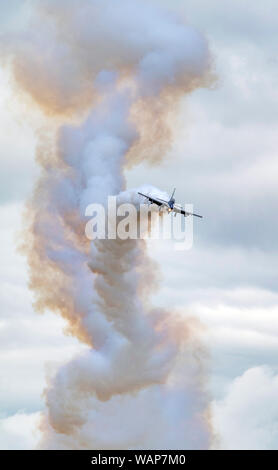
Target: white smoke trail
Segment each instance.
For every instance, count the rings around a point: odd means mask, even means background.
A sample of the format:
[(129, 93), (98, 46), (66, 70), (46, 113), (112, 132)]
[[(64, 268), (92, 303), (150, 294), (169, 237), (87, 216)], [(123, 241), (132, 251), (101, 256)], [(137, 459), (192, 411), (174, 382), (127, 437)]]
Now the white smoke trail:
[[(97, 240), (90, 245), (84, 236), (85, 207), (92, 202), (105, 203), (108, 195), (118, 195), (118, 201), (139, 203), (136, 191), (125, 191), (124, 167), (147, 158), (153, 162), (158, 162), (170, 140), (169, 118), (180, 95), (210, 83), (210, 61), (206, 41), (199, 33), (168, 12), (141, 1), (129, 0), (63, 0), (57, 1), (45, 0), (36, 11), (30, 31), (19, 37), (2, 41), (3, 54), (13, 57), (12, 67), (16, 81), (47, 114), (69, 122), (60, 127), (54, 152), (41, 148), (42, 175), (29, 205), (30, 229), (28, 241), (28, 257), (31, 268), (31, 286), (37, 296), (37, 309), (49, 308), (67, 318), (69, 331), (89, 346), (87, 351), (62, 367), (51, 381), (45, 393), (47, 409), (42, 422), (43, 436), (41, 447), (50, 449), (125, 448), (208, 448), (211, 437), (207, 416), (207, 397), (202, 385), (202, 366), (193, 360), (196, 355), (195, 325), (169, 312), (151, 307), (148, 297), (156, 281), (156, 270), (147, 255), (144, 240)], [(74, 118), (79, 124), (69, 123)]]

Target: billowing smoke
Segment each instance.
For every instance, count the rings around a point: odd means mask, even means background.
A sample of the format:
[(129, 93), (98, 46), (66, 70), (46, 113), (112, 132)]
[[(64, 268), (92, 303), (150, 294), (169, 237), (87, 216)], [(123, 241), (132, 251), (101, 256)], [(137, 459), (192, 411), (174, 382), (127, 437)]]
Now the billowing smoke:
[(176, 109), (180, 97), (198, 87), (208, 86), (211, 80), (210, 59), (207, 43), (200, 33), (173, 14), (141, 0), (44, 0), (33, 4), (34, 12), (27, 32), (1, 40), (2, 55), (9, 59), (16, 85), (48, 116), (52, 126), (57, 125), (57, 139), (51, 144), (42, 138), (38, 147), (38, 160), (41, 165), (41, 175), (27, 209), (28, 229), (25, 246), (30, 267), (30, 285), (36, 296), (35, 306), (39, 310), (50, 309), (67, 319), (68, 331), (86, 345), (83, 353), (61, 367), (51, 379), (45, 392), (46, 408), (42, 420), (43, 437), (40, 446), (48, 449), (209, 448), (211, 433), (208, 416), (208, 400), (204, 387), (202, 352), (197, 337), (198, 324), (183, 316), (151, 306), (150, 295), (157, 282), (157, 268), (148, 256), (144, 240), (98, 240), (91, 242), (85, 236), (85, 208), (93, 202), (105, 204), (109, 195), (117, 195), (117, 201), (139, 203), (137, 191), (125, 191), (124, 167), (146, 160), (155, 165), (164, 156), (170, 144)]

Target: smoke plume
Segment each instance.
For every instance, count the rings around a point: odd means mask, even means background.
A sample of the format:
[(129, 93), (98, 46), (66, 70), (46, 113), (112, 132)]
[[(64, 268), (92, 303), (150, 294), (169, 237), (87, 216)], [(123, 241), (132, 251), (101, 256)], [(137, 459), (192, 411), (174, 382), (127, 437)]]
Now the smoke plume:
[(30, 286), (35, 294), (36, 310), (50, 309), (66, 319), (68, 331), (86, 345), (82, 354), (62, 366), (49, 381), (45, 394), (46, 407), (41, 424), (43, 435), (40, 447), (51, 449), (208, 448), (211, 437), (208, 415), (208, 401), (203, 382), (202, 350), (197, 339), (198, 323), (175, 313), (152, 307), (149, 296), (157, 285), (158, 269), (148, 256), (144, 240), (98, 240), (91, 242), (84, 236), (86, 206), (94, 202), (105, 204), (109, 195), (117, 195), (117, 201), (139, 203), (137, 190), (126, 191), (124, 169), (143, 160), (156, 165), (163, 158), (171, 142), (175, 116), (180, 97), (199, 87), (209, 86), (211, 79), (210, 55), (206, 41), (202, 35), (175, 15), (159, 7), (137, 0), (44, 0), (33, 4), (33, 14), (27, 31), (1, 39), (2, 56), (9, 62), (17, 88), (22, 90), (35, 106), (39, 107), (57, 129), (55, 142), (51, 142), (42, 135), (38, 147), (38, 160), (41, 166), (41, 175), (27, 208), (28, 228), (25, 247), (30, 267)]

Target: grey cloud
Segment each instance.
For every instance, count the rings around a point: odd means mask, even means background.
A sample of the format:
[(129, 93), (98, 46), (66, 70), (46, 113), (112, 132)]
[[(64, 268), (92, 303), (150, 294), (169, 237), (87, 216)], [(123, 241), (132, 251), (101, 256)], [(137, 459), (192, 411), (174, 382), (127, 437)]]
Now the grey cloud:
[(213, 290), (217, 293), (216, 299), (219, 294), (216, 290), (238, 289), (236, 288), (246, 289), (253, 288), (270, 291), (277, 294), (277, 274), (278, 254), (274, 257), (272, 253), (266, 253), (262, 251), (254, 250), (247, 251), (239, 248), (223, 248), (201, 245), (195, 240), (194, 248), (189, 251), (178, 252), (171, 247), (167, 248), (166, 241), (160, 242), (159, 246), (152, 246), (152, 253), (157, 261), (163, 259), (162, 272), (165, 286), (175, 289), (180, 289), (183, 293), (183, 298), (186, 303), (198, 300), (202, 301), (202, 294), (206, 300), (206, 292)]
[(35, 428), (37, 428), (40, 415), (37, 413), (28, 414), (20, 412), (12, 416), (0, 418), (0, 450), (27, 450), (34, 449), (36, 445), (39, 438), (39, 431)]
[(2, 0), (0, 6), (1, 10), (0, 23), (1, 32), (13, 29), (18, 29), (24, 21), (26, 16), (28, 12), (28, 0), (10, 0), (7, 2)]
[(251, 0), (247, 0), (243, 2), (240, 0), (236, 0), (232, 2), (224, 2), (220, 0), (190, 0), (186, 2), (181, 6), (179, 0), (170, 3), (187, 15), (189, 19), (208, 34), (228, 43), (236, 44), (238, 42), (251, 41), (261, 43), (268, 42), (275, 37), (277, 29), (277, 15), (275, 15), (277, 5), (275, 0), (267, 0), (262, 3), (255, 3)]
[(263, 366), (250, 369), (244, 372), (241, 376), (237, 377), (231, 385), (224, 399), (214, 402), (213, 411), (214, 423), (219, 432), (221, 438), (220, 443), (220, 448), (227, 449), (277, 449), (278, 425), (278, 409), (277, 405), (278, 377), (269, 367)]

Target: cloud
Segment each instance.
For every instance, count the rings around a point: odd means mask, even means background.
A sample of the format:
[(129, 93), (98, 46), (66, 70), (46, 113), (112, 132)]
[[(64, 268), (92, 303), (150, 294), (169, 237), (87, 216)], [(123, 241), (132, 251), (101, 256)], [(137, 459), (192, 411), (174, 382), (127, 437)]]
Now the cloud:
[(28, 111), (21, 108), (17, 96), (13, 94), (8, 75), (5, 70), (0, 68), (0, 124), (1, 128), (0, 141), (1, 156), (0, 161), (0, 203), (8, 203), (21, 201), (31, 190), (37, 171), (34, 159), (36, 141), (35, 138), (35, 132), (31, 129), (28, 120)]
[(232, 290), (239, 288), (256, 288), (273, 292), (277, 292), (277, 270), (278, 258), (276, 253), (263, 251), (258, 249), (247, 249), (241, 246), (222, 246), (216, 243), (212, 244), (201, 242), (201, 233), (206, 222), (204, 218), (203, 222), (195, 221), (194, 226), (194, 244), (191, 250), (181, 252), (175, 251), (173, 241), (159, 240), (152, 241), (151, 248), (153, 257), (157, 260), (163, 259), (162, 269), (165, 286), (183, 291), (183, 298), (188, 301), (199, 300), (201, 290), (204, 296), (207, 291)]
[(220, 449), (249, 449), (253, 450), (260, 449), (277, 449), (278, 435), (278, 405), (277, 401), (278, 385), (278, 376), (268, 366), (262, 366), (249, 369), (233, 381), (225, 398), (219, 401), (215, 401), (212, 408), (213, 412), (213, 419), (215, 427), (218, 431), (220, 438)]
[(29, 450), (33, 449), (36, 445), (39, 438), (39, 432), (37, 426), (40, 414), (41, 413), (37, 413), (27, 414), (22, 412), (8, 417), (0, 418), (0, 450)]
[(175, 7), (188, 15), (196, 25), (207, 33), (213, 46), (214, 58), (219, 79), (214, 90), (199, 90), (184, 102), (176, 132), (175, 144), (168, 156), (168, 161), (159, 170), (146, 168), (142, 165), (139, 171), (129, 173), (130, 184), (140, 184), (140, 178), (168, 190), (168, 187), (177, 186), (177, 197), (183, 202), (192, 202), (205, 217), (200, 231), (198, 235), (205, 246), (218, 245), (225, 249), (228, 246), (240, 246), (249, 253), (251, 264), (253, 257), (250, 247), (264, 251), (277, 252), (278, 224), (274, 216), (278, 201), (278, 192), (275, 177), (277, 173), (277, 115), (278, 95), (277, 90), (278, 66), (273, 35), (277, 28), (277, 15), (273, 15), (276, 4), (269, 0), (263, 5), (237, 1), (227, 5), (218, 0), (207, 2), (201, 0), (196, 3), (189, 0), (183, 7), (175, 1)]
[(190, 16), (191, 20), (210, 35), (212, 35), (218, 39), (235, 46), (238, 42), (249, 41), (257, 42), (260, 37), (260, 44), (268, 46), (275, 37), (277, 25), (277, 17), (274, 13), (277, 6), (275, 0), (267, 0), (263, 3), (255, 3), (250, 0), (242, 1), (236, 0), (231, 3), (222, 2), (221, 0), (211, 0), (208, 2), (205, 0), (188, 0), (182, 9), (178, 0), (173, 0), (170, 4), (176, 4), (176, 8), (180, 8), (186, 15)]
[[(276, 43), (273, 38), (277, 31), (277, 15), (272, 14), (277, 3), (268, 0), (262, 5), (237, 0), (229, 5), (219, 0), (190, 0), (183, 6), (176, 2), (176, 7), (186, 13), (201, 30), (206, 30), (214, 49), (219, 78), (218, 87), (214, 90), (197, 92), (182, 108), (176, 142), (167, 162), (158, 170), (142, 166), (127, 174), (129, 186), (151, 183), (169, 192), (173, 186), (177, 186), (177, 199), (192, 203), (205, 217), (200, 225), (195, 223), (195, 241), (193, 251), (178, 254), (164, 244), (160, 247), (155, 243), (151, 251), (159, 260), (164, 272), (164, 287), (156, 299), (160, 305), (174, 305), (199, 317), (208, 327), (204, 334), (211, 347), (212, 390), (216, 400), (214, 406), (215, 424), (223, 438), (222, 447), (227, 448), (240, 445), (272, 447), (275, 443), (276, 429), (274, 408), (277, 392), (276, 377), (271, 369), (255, 366), (265, 362), (274, 369), (277, 353), (277, 222), (275, 217), (278, 199), (276, 179), (277, 169), (277, 74)], [(41, 406), (40, 394), (45, 384), (43, 365), (48, 359), (62, 358), (71, 339), (62, 340), (62, 325), (50, 314), (40, 318), (33, 313), (26, 285), (26, 267), (12, 249), (15, 214), (21, 209), (7, 204), (0, 217), (2, 240), (0, 276), (2, 283), (0, 333), (7, 352), (1, 358), (3, 369), (1, 401), (6, 403), (8, 412), (13, 413), (20, 407), (31, 411)], [(1, 174), (2, 201), (19, 200), (28, 192), (33, 178), (33, 138), (28, 129), (28, 125), (15, 124), (11, 115), (5, 111), (0, 117), (3, 131), (0, 141), (2, 155)], [(18, 437), (12, 432), (10, 445), (17, 445)], [(18, 417), (13, 421), (25, 425), (24, 418)]]
[(23, 409), (29, 412), (36, 411), (42, 407), (42, 392), (46, 385), (45, 376), (45, 367), (53, 369), (82, 349), (78, 342), (72, 338), (64, 335), (65, 322), (50, 312), (42, 316), (37, 315), (33, 310), (31, 293), (27, 288), (27, 267), (24, 259), (16, 252), (15, 241), (20, 242), (20, 235), (15, 236), (15, 232), (20, 230), (22, 204), (6, 204), (0, 208), (0, 226), (1, 234), (0, 255), (1, 259), (0, 274), (0, 301), (1, 305), (0, 326), (0, 363), (1, 375), (0, 402), (5, 404), (5, 413), (14, 414), (18, 409)]
[(24, 20), (28, 11), (28, 0), (12, 0), (8, 2), (1, 2), (1, 14), (0, 18), (1, 32), (13, 29), (13, 28), (18, 29)]
[[(130, 185), (137, 184), (146, 181), (169, 191), (171, 187), (177, 186), (177, 198), (182, 202), (193, 202), (196, 210), (205, 216), (201, 225), (195, 224), (198, 235), (205, 246), (213, 245), (225, 248), (235, 246), (242, 247), (248, 252), (251, 248), (272, 252), (277, 250), (278, 223), (274, 216), (278, 201), (278, 192), (275, 176), (277, 172), (277, 123), (263, 123), (249, 121), (241, 123), (241, 110), (234, 105), (226, 105), (238, 114), (238, 126), (231, 126), (224, 122), (221, 116), (213, 116), (215, 103), (212, 96), (210, 103), (201, 103), (202, 99), (200, 96), (197, 101), (191, 100), (189, 113), (185, 108), (180, 116), (180, 125), (177, 131), (175, 144), (166, 163), (157, 170), (142, 165), (139, 171), (132, 171), (128, 174)], [(261, 109), (276, 109), (276, 104), (258, 101), (257, 106)], [(191, 122), (186, 132), (182, 129), (184, 119)], [(258, 90), (252, 94), (251, 100), (256, 100), (262, 93)], [(215, 102), (219, 99), (218, 92), (214, 92)], [(250, 261), (254, 255), (250, 251)], [(273, 88), (269, 86), (269, 95)]]
[(200, 319), (205, 328), (203, 335), (203, 339), (209, 347), (210, 353), (209, 363), (211, 374), (210, 389), (214, 397), (222, 397), (231, 381), (247, 369), (265, 363), (275, 368), (278, 349), (278, 335), (277, 310), (278, 296), (276, 279), (277, 265), (273, 254), (256, 251), (250, 252), (243, 248), (233, 249), (215, 247), (201, 246), (196, 238), (192, 251), (176, 252), (171, 242), (161, 241), (152, 241), (151, 246), (152, 257), (158, 260), (163, 259), (163, 284), (159, 294), (153, 299), (167, 307), (172, 304), (180, 311)]

